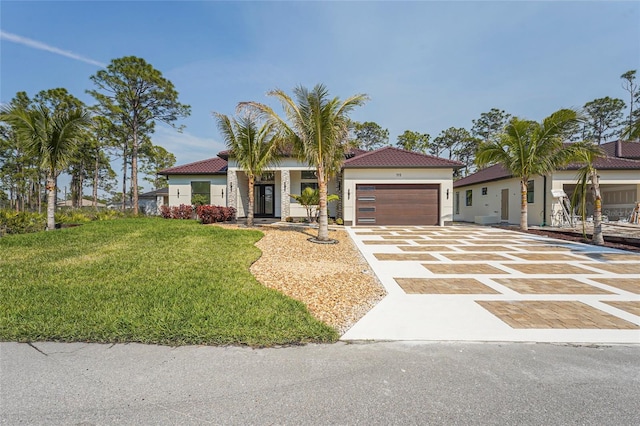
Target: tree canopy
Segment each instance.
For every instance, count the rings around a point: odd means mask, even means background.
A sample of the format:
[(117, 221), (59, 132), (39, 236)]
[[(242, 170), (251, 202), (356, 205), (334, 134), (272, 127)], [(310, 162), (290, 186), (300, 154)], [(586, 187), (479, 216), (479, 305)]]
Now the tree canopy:
[[(178, 119), (186, 117), (190, 114), (190, 106), (178, 102), (178, 93), (171, 82), (163, 77), (162, 73), (154, 68), (143, 59), (133, 56), (128, 56), (112, 60), (106, 69), (100, 70), (90, 78), (98, 89), (87, 91), (97, 100), (100, 113), (111, 120), (115, 124), (125, 130), (126, 139), (130, 144), (128, 154), (131, 160), (131, 185), (133, 192), (133, 209), (135, 214), (139, 213), (138, 202), (138, 157), (141, 144), (145, 137), (152, 133), (156, 122), (161, 122), (173, 126)], [(126, 163), (127, 150), (126, 145), (123, 154)]]

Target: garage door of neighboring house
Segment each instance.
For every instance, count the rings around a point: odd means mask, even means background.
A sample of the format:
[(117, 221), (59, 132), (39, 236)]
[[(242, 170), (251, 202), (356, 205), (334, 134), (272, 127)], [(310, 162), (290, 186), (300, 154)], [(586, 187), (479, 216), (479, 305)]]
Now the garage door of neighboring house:
[(356, 225), (439, 225), (440, 220), (439, 189), (439, 184), (356, 184)]

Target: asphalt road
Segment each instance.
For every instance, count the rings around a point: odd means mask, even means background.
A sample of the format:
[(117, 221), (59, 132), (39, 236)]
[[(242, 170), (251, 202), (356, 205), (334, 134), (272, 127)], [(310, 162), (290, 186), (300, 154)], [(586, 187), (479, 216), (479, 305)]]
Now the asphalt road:
[(42, 343), (29, 344), (0, 343), (0, 420), (2, 424), (90, 425), (95, 424), (414, 424), (535, 424), (640, 425), (640, 346), (583, 347), (545, 344), (433, 343), (380, 342), (375, 343), (320, 345), (266, 349), (227, 347), (165, 347), (134, 344), (117, 345)]

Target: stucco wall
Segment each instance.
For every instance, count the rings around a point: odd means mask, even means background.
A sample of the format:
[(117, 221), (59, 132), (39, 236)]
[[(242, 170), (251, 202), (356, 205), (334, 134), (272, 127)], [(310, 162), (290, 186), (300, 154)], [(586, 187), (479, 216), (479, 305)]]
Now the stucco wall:
[(226, 206), (226, 175), (173, 175), (168, 177), (169, 189), (169, 206), (177, 206), (181, 204), (191, 204), (191, 181), (209, 181), (211, 184), (211, 204), (214, 205)]
[[(493, 182), (487, 182), (463, 187), (455, 189), (454, 198), (459, 196), (459, 214), (453, 214), (456, 221), (474, 222), (476, 216), (496, 216), (498, 221), (516, 224), (520, 224), (521, 200), (520, 179), (512, 178)], [(533, 202), (527, 203), (528, 217), (528, 225), (539, 225), (543, 224), (544, 200), (544, 177), (537, 176), (530, 179), (534, 181)], [(508, 202), (508, 216), (506, 220), (502, 219), (502, 193), (504, 189), (508, 190), (509, 197)], [(466, 193), (469, 189), (473, 191), (471, 207), (466, 205)], [(547, 182), (547, 203), (549, 208), (550, 186)], [(487, 188), (486, 195), (482, 195), (482, 188)], [(550, 217), (549, 210), (546, 217)]]
[(341, 192), (343, 201), (343, 212), (345, 223), (353, 223), (355, 220), (355, 193), (356, 185), (365, 183), (380, 184), (440, 184), (440, 226), (444, 225), (453, 221), (453, 191), (452, 182), (453, 169), (447, 169), (350, 169), (348, 168), (344, 170), (344, 184)]
[[(508, 224), (519, 224), (520, 218), (520, 188), (519, 179), (512, 178), (455, 188), (454, 195), (459, 192), (459, 214), (455, 214), (455, 205), (454, 209), (454, 220), (459, 221), (474, 222), (475, 216), (501, 216), (501, 189), (509, 189), (509, 211)], [(559, 171), (547, 178), (546, 189), (546, 216), (543, 221), (543, 211), (545, 211), (545, 197), (544, 178), (539, 176), (533, 177), (534, 183), (534, 203), (528, 203), (528, 226), (538, 226), (542, 224), (551, 225), (553, 216), (561, 207), (555, 201), (551, 193), (551, 189), (565, 189), (565, 185), (575, 185), (577, 181), (577, 171)], [(602, 191), (636, 188), (636, 199), (640, 194), (640, 174), (636, 171), (631, 170), (623, 171), (606, 171), (599, 171)], [(612, 217), (616, 217), (619, 210), (623, 212), (632, 207), (632, 202), (622, 205), (603, 205), (603, 212), (608, 209)], [(473, 190), (472, 206), (466, 206), (466, 190)], [(487, 195), (482, 195), (482, 187), (487, 187)]]

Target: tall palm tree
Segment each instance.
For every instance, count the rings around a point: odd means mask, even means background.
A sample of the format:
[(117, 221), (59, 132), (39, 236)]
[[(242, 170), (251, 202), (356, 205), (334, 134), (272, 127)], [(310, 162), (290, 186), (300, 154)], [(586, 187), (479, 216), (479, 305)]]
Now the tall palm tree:
[(280, 132), (293, 147), (299, 159), (316, 168), (319, 194), (319, 220), (317, 241), (329, 241), (327, 206), (327, 181), (339, 172), (343, 163), (345, 150), (349, 137), (349, 113), (357, 106), (363, 105), (369, 98), (363, 94), (354, 95), (342, 101), (337, 97), (330, 99), (327, 88), (322, 84), (318, 84), (310, 91), (300, 85), (293, 90), (294, 99), (279, 89), (268, 92), (268, 96), (274, 96), (279, 100), (284, 110), (288, 122), (279, 116), (269, 106), (255, 102), (242, 102), (239, 107), (248, 107), (258, 110), (271, 122), (278, 127)]
[(594, 201), (593, 224), (594, 228), (592, 238), (592, 243), (596, 245), (604, 245), (604, 240), (602, 230), (602, 200), (600, 191), (598, 173), (594, 164), (596, 159), (605, 156), (604, 152), (595, 143), (591, 143), (575, 153), (575, 158), (576, 162), (581, 163), (582, 167), (578, 171), (578, 183), (575, 191), (572, 197), (572, 205), (576, 205), (579, 203), (582, 216), (583, 230), (583, 234), (585, 234), (586, 204), (587, 193), (589, 188), (589, 183), (591, 183), (591, 190)]
[(83, 133), (90, 123), (90, 115), (81, 108), (66, 109), (52, 112), (46, 106), (38, 105), (32, 108), (10, 106), (3, 106), (0, 112), (0, 118), (12, 126), (19, 138), (23, 140), (30, 151), (39, 156), (41, 166), (46, 170), (46, 189), (48, 193), (47, 202), (47, 230), (55, 230), (55, 201), (57, 177), (69, 162), (75, 152), (75, 147)]
[(495, 164), (499, 163), (515, 177), (520, 178), (521, 196), (521, 207), (520, 230), (528, 230), (527, 211), (527, 184), (530, 178), (537, 175), (547, 175), (559, 167), (567, 164), (575, 157), (575, 153), (581, 148), (580, 144), (563, 145), (564, 139), (572, 125), (579, 121), (579, 117), (576, 111), (568, 109), (562, 109), (552, 114), (540, 123), (532, 121), (513, 118), (495, 141), (487, 141), (479, 146), (476, 156), (476, 163), (480, 166)]
[(248, 175), (248, 199), (247, 226), (254, 226), (254, 192), (256, 177), (260, 176), (270, 164), (276, 163), (278, 159), (278, 134), (274, 130), (274, 125), (270, 122), (265, 122), (260, 126), (255, 115), (250, 111), (246, 111), (238, 118), (230, 118), (223, 114), (213, 113), (217, 121), (219, 131), (221, 132), (228, 148), (232, 153), (239, 167)]

